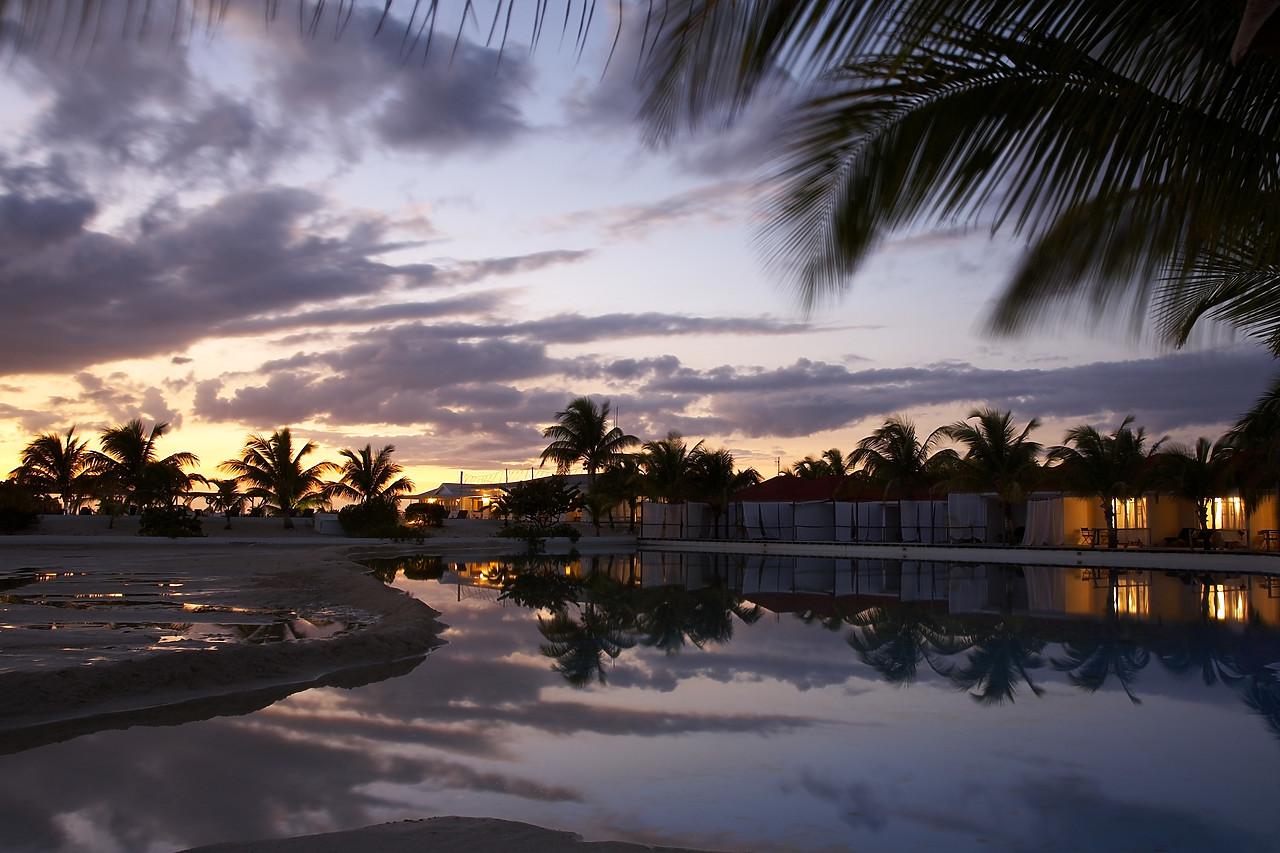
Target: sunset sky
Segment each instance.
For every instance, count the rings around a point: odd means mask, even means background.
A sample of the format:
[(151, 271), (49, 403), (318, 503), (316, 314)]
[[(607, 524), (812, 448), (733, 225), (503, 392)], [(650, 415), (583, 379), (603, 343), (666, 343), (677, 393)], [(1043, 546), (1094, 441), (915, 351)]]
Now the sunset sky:
[(120, 38), (120, 21), (106, 22), (97, 38), (54, 40), (4, 57), (0, 93), (6, 131), (0, 141), (0, 457), (6, 473), (34, 434), (75, 426), (85, 437), (136, 416), (173, 425), (160, 451), (194, 450), (207, 474), (238, 451), (247, 433), (289, 426), (334, 458), (337, 448), (390, 444), (420, 486), (527, 475), (546, 443), (540, 431), (574, 395), (609, 398), (624, 429), (647, 441), (675, 429), (769, 475), (807, 454), (853, 446), (892, 413), (910, 415), (924, 433), (987, 404), (1046, 422), (1034, 438), (1051, 445), (1078, 422), (1112, 428), (1129, 412), (1155, 436), (1215, 436), (1249, 406), (1276, 368), (1259, 346), (1219, 339), (1173, 354), (1120, 330), (1057, 325), (1017, 339), (990, 339), (980, 331), (985, 312), (1021, 248), (1016, 239), (980, 227), (921, 227), (885, 243), (842, 299), (806, 315), (752, 249), (770, 115), (752, 115), (735, 131), (655, 150), (644, 147), (634, 114), (632, 33), (626, 26), (614, 61), (605, 64), (615, 21), (599, 18), (580, 57), (553, 27), (532, 52), (518, 26), (502, 51), (484, 45), (489, 22), (469, 23), (455, 53), (450, 30), (426, 51), (405, 44), (407, 1), (375, 39), (376, 9), (357, 10), (339, 39), (330, 19), (308, 38), (288, 14), (266, 27), (258, 0), (240, 0), (211, 35), (200, 24), (178, 39), (160, 15), (145, 37)]

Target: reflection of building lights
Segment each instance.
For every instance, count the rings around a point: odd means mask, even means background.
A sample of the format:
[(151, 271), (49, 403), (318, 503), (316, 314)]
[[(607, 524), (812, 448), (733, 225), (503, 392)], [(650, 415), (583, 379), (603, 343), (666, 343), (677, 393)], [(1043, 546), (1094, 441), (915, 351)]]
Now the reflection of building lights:
[(1124, 614), (1137, 615), (1148, 615), (1150, 608), (1150, 588), (1149, 583), (1120, 578), (1113, 591), (1113, 601), (1115, 612)]
[(1245, 590), (1238, 588), (1232, 588), (1220, 585), (1211, 585), (1206, 588), (1208, 599), (1208, 608), (1211, 618), (1234, 621), (1244, 621), (1247, 615), (1248, 610)]

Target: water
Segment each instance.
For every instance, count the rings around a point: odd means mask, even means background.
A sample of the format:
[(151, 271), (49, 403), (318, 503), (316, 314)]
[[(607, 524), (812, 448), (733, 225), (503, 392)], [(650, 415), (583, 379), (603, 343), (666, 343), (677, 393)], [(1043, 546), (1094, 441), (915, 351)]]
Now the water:
[(649, 555), (595, 559), (596, 580), (579, 584), (593, 566), (554, 564), (513, 592), (541, 611), (498, 600), (512, 568), (499, 562), (422, 561), (379, 571), (443, 612), (449, 642), (407, 675), (352, 690), (310, 689), (248, 716), (96, 734), (0, 758), (0, 849), (24, 851), (165, 851), (207, 843), (326, 831), (397, 819), (449, 814), (501, 817), (580, 832), (589, 839), (614, 838), (728, 850), (1280, 850), (1275, 798), (1280, 789), (1280, 632), (1280, 588), (1267, 577), (1188, 575), (776, 558), (747, 560)]

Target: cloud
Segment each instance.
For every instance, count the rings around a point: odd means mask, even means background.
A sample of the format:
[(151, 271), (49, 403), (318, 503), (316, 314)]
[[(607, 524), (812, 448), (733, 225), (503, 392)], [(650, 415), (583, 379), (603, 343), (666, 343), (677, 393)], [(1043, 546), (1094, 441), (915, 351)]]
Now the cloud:
[[(400, 307), (390, 292), (456, 286), (585, 259), (586, 251), (550, 250), (520, 256), (396, 266), (377, 257), (402, 245), (386, 239), (392, 221), (369, 215), (347, 215), (333, 210), (326, 198), (311, 190), (274, 186), (230, 193), (209, 204), (189, 209), (166, 205), (153, 206), (132, 228), (117, 236), (90, 229), (97, 204), (54, 169), (0, 168), (0, 183), (8, 189), (0, 199), (0, 252), (0, 276), (10, 308), (0, 319), (0, 361), (9, 373), (55, 373), (119, 359), (178, 353), (204, 337), (259, 333), (314, 324), (366, 324), (489, 311), (499, 306), (499, 296), (474, 294), (436, 303), (413, 302)], [(376, 299), (379, 303), (361, 306), (357, 300)]]
[[(355, 10), (341, 38), (292, 37), (273, 31), (266, 38), (260, 62), (275, 98), (293, 118), (324, 118), (348, 156), (359, 157), (358, 137), (368, 133), (389, 147), (440, 154), (498, 148), (511, 144), (530, 130), (517, 103), (533, 81), (533, 69), (528, 59), (515, 50), (504, 53), (499, 62), (499, 51), (440, 33), (430, 35), (435, 43), (427, 50), (425, 33), (419, 39), (405, 37), (415, 30), (394, 17), (378, 29), (381, 13), (368, 7)], [(332, 27), (336, 22), (331, 15), (320, 27)]]
[[(1243, 348), (1207, 354), (1177, 353), (1160, 358), (1045, 368), (988, 369), (961, 362), (890, 368), (802, 359), (783, 366), (744, 365), (692, 366), (670, 353), (638, 358), (596, 353), (553, 354), (552, 347), (640, 337), (696, 340), (712, 334), (801, 335), (812, 327), (764, 318), (704, 318), (622, 313), (591, 317), (569, 314), (518, 323), (413, 322), (352, 332), (333, 341), (299, 339), (302, 348), (288, 357), (271, 360), (248, 374), (226, 374), (199, 382), (193, 415), (205, 420), (258, 425), (311, 422), (340, 436), (346, 430), (397, 431), (411, 438), (397, 442), (420, 465), (422, 457), (454, 467), (501, 468), (538, 455), (545, 444), (540, 431), (567, 399), (582, 393), (608, 397), (625, 413), (627, 431), (649, 440), (674, 429), (695, 441), (710, 435), (739, 439), (794, 438), (851, 427), (891, 415), (988, 406), (1012, 410), (1016, 418), (1112, 426), (1130, 412), (1155, 435), (1171, 432), (1216, 434), (1248, 407), (1272, 369), (1272, 360), (1262, 351)], [(1041, 435), (1040, 440), (1055, 444), (1059, 436)], [(919, 424), (925, 432), (942, 424)]]

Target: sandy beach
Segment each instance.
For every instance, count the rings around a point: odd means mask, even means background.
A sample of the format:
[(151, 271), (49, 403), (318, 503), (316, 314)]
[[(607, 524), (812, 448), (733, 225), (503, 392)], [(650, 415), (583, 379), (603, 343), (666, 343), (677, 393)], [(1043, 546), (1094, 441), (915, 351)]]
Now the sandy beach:
[[(321, 624), (339, 614), (360, 627), (335, 636), (260, 644), (222, 643), (215, 649), (190, 652), (151, 650), (122, 659), (32, 670), (15, 667), (0, 673), (0, 755), (107, 729), (176, 724), (218, 716), (249, 713), (312, 686), (354, 687), (409, 671), (442, 642), (440, 612), (372, 578), (352, 557), (410, 551), (477, 548), (505, 550), (519, 545), (491, 537), (501, 522), (474, 519), (452, 520), (420, 546), (317, 534), (304, 519), (291, 532), (277, 519), (234, 518), (228, 531), (220, 518), (205, 518), (206, 537), (184, 541), (136, 537), (136, 518), (79, 517), (45, 516), (35, 532), (0, 538), (0, 578), (18, 573), (131, 574), (165, 573), (197, 610), (204, 606), (287, 614), (299, 624)], [(539, 853), (626, 853), (675, 849), (610, 841), (588, 842), (571, 832), (488, 818), (442, 817), (319, 835), (200, 847), (201, 853), (276, 853), (366, 850), (386, 853), (527, 850)], [(39, 632), (58, 642), (54, 631)]]

